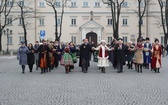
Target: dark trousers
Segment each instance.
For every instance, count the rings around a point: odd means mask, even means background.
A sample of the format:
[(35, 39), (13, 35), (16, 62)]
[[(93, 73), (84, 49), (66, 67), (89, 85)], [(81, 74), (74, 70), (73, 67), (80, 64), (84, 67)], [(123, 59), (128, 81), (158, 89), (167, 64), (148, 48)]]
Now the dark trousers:
[(83, 72), (87, 72), (88, 70), (88, 65), (89, 67), (88, 63), (90, 61), (86, 59), (82, 59), (82, 70)]
[(117, 63), (117, 58), (115, 53), (113, 56), (113, 67), (116, 68), (118, 64)]
[(117, 65), (118, 72), (123, 72), (123, 62), (118, 62)]
[(29, 64), (29, 66), (28, 64), (30, 72), (32, 72), (33, 66), (33, 64)]
[(25, 65), (21, 65), (22, 69), (22, 73), (26, 72), (25, 71)]
[(35, 60), (36, 64), (36, 69), (37, 71), (38, 67), (39, 60)]

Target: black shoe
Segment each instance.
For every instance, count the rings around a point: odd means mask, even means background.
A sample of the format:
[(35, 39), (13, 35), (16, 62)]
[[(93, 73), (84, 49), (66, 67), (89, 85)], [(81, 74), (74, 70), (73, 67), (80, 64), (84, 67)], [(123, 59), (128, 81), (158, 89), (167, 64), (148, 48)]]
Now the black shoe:
[(117, 73), (120, 73), (120, 71), (117, 71)]
[(87, 71), (82, 72), (85, 73), (87, 73)]

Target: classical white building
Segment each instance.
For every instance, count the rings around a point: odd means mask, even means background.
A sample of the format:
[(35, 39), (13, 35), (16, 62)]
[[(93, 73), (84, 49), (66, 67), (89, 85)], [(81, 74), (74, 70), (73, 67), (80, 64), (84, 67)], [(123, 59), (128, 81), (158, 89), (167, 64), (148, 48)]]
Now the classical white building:
[[(68, 0), (65, 11), (63, 19), (63, 23), (61, 41), (68, 42), (72, 41), (77, 44), (81, 44), (83, 38), (87, 38), (91, 41), (99, 42), (102, 39), (106, 40), (107, 44), (111, 42), (113, 38), (113, 34), (110, 7), (107, 4), (103, 4), (102, 0)], [(31, 2), (31, 8), (37, 11), (28, 12), (28, 14), (38, 18), (26, 18), (27, 28), (27, 33), (28, 33), (27, 37), (28, 43), (33, 43), (40, 40), (40, 31), (45, 31), (45, 40), (55, 40), (54, 30), (55, 28), (54, 13), (53, 9), (46, 4), (45, 0), (25, 0), (24, 5), (26, 5)], [(125, 42), (130, 40), (135, 41), (138, 36), (138, 18), (136, 12), (134, 11), (138, 9), (137, 0), (125, 0), (122, 6), (119, 28), (119, 37), (123, 38)], [(164, 37), (162, 27), (159, 23), (161, 22), (160, 13), (160, 9), (159, 5), (156, 0), (151, 1), (156, 3), (152, 5), (148, 5), (148, 9), (142, 22), (142, 37), (150, 37), (152, 43), (156, 37), (159, 39), (162, 44), (164, 40)], [(16, 50), (19, 46), (20, 42), (24, 40), (23, 34), (23, 30), (20, 19), (19, 19), (10, 23), (6, 28), (12, 30), (12, 34), (9, 36), (8, 40), (9, 50)], [(9, 21), (16, 17), (20, 16), (20, 11), (16, 6), (9, 15), (8, 21)], [(61, 0), (56, 0), (55, 5), (58, 12), (58, 25), (60, 22)], [(3, 40), (3, 47), (2, 45), (3, 50), (6, 50), (7, 44), (7, 38), (4, 34), (2, 38)], [(144, 5), (142, 2), (142, 8)]]

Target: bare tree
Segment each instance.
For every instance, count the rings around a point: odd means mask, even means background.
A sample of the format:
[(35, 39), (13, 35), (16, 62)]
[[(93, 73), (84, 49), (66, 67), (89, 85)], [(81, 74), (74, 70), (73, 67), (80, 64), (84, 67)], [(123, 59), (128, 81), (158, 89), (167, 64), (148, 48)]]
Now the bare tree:
[(0, 51), (2, 51), (2, 39), (3, 31), (8, 24), (17, 19), (18, 18), (13, 18), (12, 20), (8, 21), (7, 20), (11, 11), (13, 7), (13, 5), (15, 1), (16, 0), (1, 0), (0, 3)]
[(142, 31), (141, 27), (142, 27), (143, 18), (145, 14), (147, 7), (147, 6), (149, 2), (149, 0), (138, 0), (138, 11), (135, 10), (135, 14), (136, 12), (139, 19), (138, 22), (139, 20), (138, 24), (139, 30), (138, 38), (139, 40), (142, 36)]
[(158, 2), (160, 6), (161, 20), (161, 22), (164, 34), (164, 44), (167, 45), (168, 33), (168, 0), (166, 0), (165, 9), (165, 16), (164, 18), (164, 14), (163, 10), (164, 12), (163, 8), (164, 10), (164, 5), (163, 0), (158, 0)]
[(20, 14), (21, 24), (23, 28), (24, 34), (24, 39), (26, 47), (27, 45), (27, 28), (29, 23), (25, 21), (27, 20), (25, 19), (33, 18), (37, 18), (32, 15), (29, 13), (33, 12), (33, 10), (35, 9), (31, 8), (32, 3), (31, 0), (25, 0), (27, 1), (22, 0), (24, 1), (18, 1), (17, 4), (20, 9)]
[[(55, 20), (55, 39), (56, 41), (60, 41), (60, 38), (62, 34), (62, 25), (63, 21), (64, 9), (66, 5), (68, 0), (61, 0), (60, 5), (58, 2), (58, 5), (56, 0), (44, 0), (46, 1), (48, 6), (49, 6), (54, 10)], [(58, 17), (58, 12), (56, 8), (58, 6), (62, 7), (61, 8), (61, 18), (60, 22), (61, 20), (60, 25), (60, 34), (58, 34), (58, 21), (57, 23)]]
[(112, 26), (113, 30), (113, 34), (114, 38), (118, 39), (119, 35), (119, 22), (120, 16), (122, 5), (125, 0), (120, 0), (122, 1), (116, 0), (108, 0), (108, 2), (107, 2), (104, 0), (101, 1), (105, 4), (106, 4), (110, 5), (112, 18), (112, 22), (114, 22), (112, 24), (113, 28)]

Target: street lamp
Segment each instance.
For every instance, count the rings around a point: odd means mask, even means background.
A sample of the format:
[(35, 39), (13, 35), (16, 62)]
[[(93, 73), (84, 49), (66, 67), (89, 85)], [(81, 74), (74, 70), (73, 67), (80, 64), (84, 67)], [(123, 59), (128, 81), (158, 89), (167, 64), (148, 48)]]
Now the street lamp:
[(9, 52), (9, 35), (12, 35), (12, 30), (7, 29), (3, 31), (5, 33), (3, 34), (7, 36), (7, 50), (6, 48), (7, 55)]

